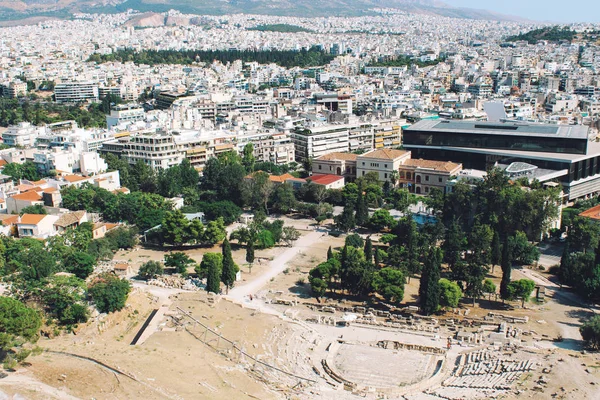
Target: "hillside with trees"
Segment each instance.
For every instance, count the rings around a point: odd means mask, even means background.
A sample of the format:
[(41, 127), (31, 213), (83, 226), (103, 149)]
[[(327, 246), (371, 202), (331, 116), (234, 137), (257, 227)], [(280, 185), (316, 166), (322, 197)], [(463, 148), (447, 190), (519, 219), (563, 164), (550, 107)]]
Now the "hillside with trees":
[(286, 68), (299, 67), (311, 67), (329, 64), (335, 57), (315, 47), (298, 51), (290, 50), (208, 50), (204, 51), (198, 50), (144, 50), (122, 49), (109, 54), (101, 54), (95, 53), (90, 56), (88, 61), (97, 63), (114, 62), (132, 62), (136, 64), (154, 65), (161, 64), (175, 64), (190, 65), (197, 62), (210, 63), (217, 61), (225, 64), (238, 60), (245, 62), (257, 62), (261, 64), (274, 63)]
[(568, 27), (553, 26), (551, 27), (546, 27), (532, 30), (518, 35), (510, 36), (505, 39), (507, 42), (526, 41), (530, 44), (536, 44), (541, 41), (546, 41), (556, 43), (563, 41), (572, 42), (577, 34)]

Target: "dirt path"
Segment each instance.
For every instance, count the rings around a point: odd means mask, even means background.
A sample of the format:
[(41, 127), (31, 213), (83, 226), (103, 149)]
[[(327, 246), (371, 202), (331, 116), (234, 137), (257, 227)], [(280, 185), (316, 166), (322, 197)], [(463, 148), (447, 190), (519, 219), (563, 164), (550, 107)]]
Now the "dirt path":
[[(50, 399), (79, 400), (79, 398), (75, 397), (60, 389), (50, 386), (30, 376), (18, 372), (9, 374), (8, 376), (0, 380), (0, 389), (3, 386), (11, 386), (14, 388), (18, 388), (24, 392), (29, 391), (35, 392), (41, 396), (40, 398)], [(11, 397), (0, 390), (0, 398), (10, 399)], [(15, 399), (23, 397), (15, 395)]]
[(269, 269), (261, 275), (244, 285), (233, 288), (225, 298), (237, 302), (242, 302), (251, 294), (257, 293), (260, 289), (267, 285), (268, 282), (286, 269), (287, 263), (293, 259), (296, 255), (304, 249), (309, 248), (321, 238), (325, 234), (321, 231), (314, 231), (302, 237), (295, 243), (293, 247), (289, 248), (274, 258), (269, 264)]

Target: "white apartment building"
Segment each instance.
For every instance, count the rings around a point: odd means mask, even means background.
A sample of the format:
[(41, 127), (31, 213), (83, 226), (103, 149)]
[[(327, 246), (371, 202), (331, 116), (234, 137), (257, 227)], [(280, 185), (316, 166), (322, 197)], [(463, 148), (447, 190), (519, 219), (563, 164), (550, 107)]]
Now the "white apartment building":
[(29, 147), (34, 145), (37, 137), (41, 134), (41, 129), (26, 122), (22, 122), (17, 125), (8, 127), (8, 128), (2, 135), (2, 137), (4, 144), (14, 147)]
[(99, 98), (99, 91), (97, 83), (87, 82), (68, 82), (66, 83), (60, 83), (56, 85), (54, 91), (55, 97), (55, 101), (59, 103), (72, 103), (90, 101), (97, 101)]
[(301, 162), (306, 159), (319, 157), (326, 154), (334, 152), (344, 152), (349, 150), (349, 127), (344, 125), (326, 125), (328, 126), (318, 127), (308, 129), (298, 128), (291, 132), (291, 137), (295, 147), (295, 155), (296, 161)]
[(185, 155), (179, 150), (172, 134), (164, 133), (157, 133), (155, 134), (145, 134), (131, 137), (129, 142), (125, 143), (123, 147), (123, 154), (130, 164), (135, 164), (140, 160), (147, 164), (155, 170), (164, 169), (180, 164)]
[(111, 109), (110, 114), (106, 116), (107, 129), (110, 129), (115, 126), (125, 123), (143, 121), (145, 118), (146, 113), (142, 107), (136, 104), (125, 104), (121, 105), (117, 105)]
[(295, 146), (288, 134), (282, 133), (249, 133), (237, 137), (237, 151), (241, 154), (244, 148), (247, 143), (252, 143), (254, 147), (254, 155), (256, 160), (262, 162), (271, 162), (277, 164), (286, 164), (295, 160)]

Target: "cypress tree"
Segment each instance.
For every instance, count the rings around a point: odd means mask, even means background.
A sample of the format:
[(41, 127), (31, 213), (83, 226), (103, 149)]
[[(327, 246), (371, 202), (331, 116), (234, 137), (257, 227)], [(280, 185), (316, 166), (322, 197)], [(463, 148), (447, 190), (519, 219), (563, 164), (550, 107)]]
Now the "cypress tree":
[(334, 257), (333, 253), (332, 248), (330, 245), (327, 252), (327, 259), (328, 261)]
[(491, 255), (492, 273), (494, 272), (494, 268), (496, 265), (500, 265), (500, 264), (502, 260), (502, 247), (500, 243), (500, 240), (499, 235), (497, 231), (494, 231), (494, 234), (491, 247)]
[(246, 250), (246, 262), (250, 263), (249, 264), (249, 267), (250, 273), (255, 259), (254, 242), (253, 240), (250, 240), (247, 245)]
[(502, 248), (502, 258), (501, 262), (502, 274), (502, 278), (500, 288), (500, 295), (503, 300), (510, 298), (509, 286), (511, 279), (512, 261), (512, 257), (511, 250), (508, 238), (504, 241)]
[(239, 270), (232, 257), (231, 248), (229, 241), (225, 239), (222, 246), (222, 251), (223, 259), (222, 263), (221, 282), (226, 286), (227, 292), (235, 284), (236, 275)]
[(356, 203), (356, 224), (359, 226), (363, 226), (367, 223), (369, 218), (367, 205), (361, 189), (359, 187), (358, 195)]
[(218, 253), (206, 253), (203, 257), (201, 264), (201, 269), (207, 272), (206, 292), (219, 293), (220, 291), (220, 283), (222, 263), (222, 255)]
[(439, 311), (440, 289), (439, 283), (440, 277), (440, 271), (442, 259), (442, 253), (440, 248), (432, 248), (427, 255), (424, 265), (419, 288), (421, 310), (426, 316)]
[(379, 250), (376, 247), (374, 250), (374, 259), (375, 267), (378, 269), (381, 263)]
[(373, 249), (372, 242), (369, 235), (366, 240), (365, 242), (364, 251), (366, 262), (369, 264), (371, 264), (373, 260)]
[[(571, 272), (572, 262), (569, 242), (567, 241), (563, 250), (563, 253), (561, 257), (560, 267), (559, 274), (559, 278), (562, 283), (570, 284), (572, 279)], [(597, 250), (596, 261), (596, 266), (598, 263), (598, 248)]]

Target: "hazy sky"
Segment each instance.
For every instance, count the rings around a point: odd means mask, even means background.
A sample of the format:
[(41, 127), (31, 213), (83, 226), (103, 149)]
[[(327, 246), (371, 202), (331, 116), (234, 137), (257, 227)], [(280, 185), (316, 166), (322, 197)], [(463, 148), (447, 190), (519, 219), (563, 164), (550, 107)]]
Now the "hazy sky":
[(600, 0), (488, 0), (442, 0), (446, 3), (453, 6), (486, 9), (492, 11), (523, 17), (537, 21), (568, 22), (600, 22)]

